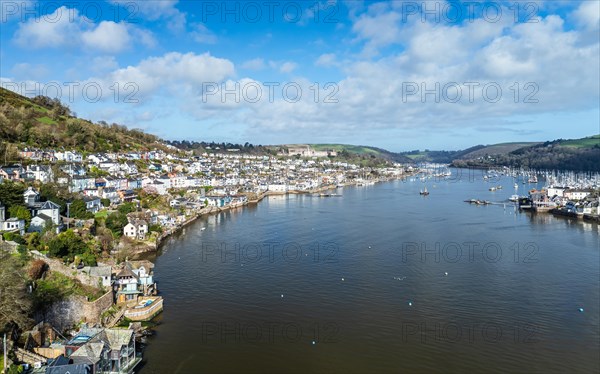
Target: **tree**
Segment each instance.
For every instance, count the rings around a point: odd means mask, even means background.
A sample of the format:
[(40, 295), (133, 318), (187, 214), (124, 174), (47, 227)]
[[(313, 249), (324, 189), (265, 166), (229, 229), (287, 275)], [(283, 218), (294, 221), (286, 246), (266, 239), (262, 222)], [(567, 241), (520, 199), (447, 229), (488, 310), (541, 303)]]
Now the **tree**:
[(28, 247), (30, 250), (34, 250), (38, 248), (40, 244), (40, 234), (37, 232), (33, 232), (27, 236), (26, 242)]
[(61, 207), (60, 213), (66, 216), (66, 201), (64, 197), (64, 192), (60, 190), (56, 184), (52, 183), (45, 183), (41, 184), (39, 188), (40, 198), (43, 201), (51, 201), (57, 204)]
[(14, 205), (9, 208), (9, 213), (10, 217), (12, 217), (25, 220), (26, 224), (29, 224), (31, 220), (31, 214), (29, 210), (25, 206), (21, 205)]
[(103, 206), (104, 207), (109, 207), (111, 203), (109, 199), (103, 198), (102, 200), (101, 198), (101, 202)]
[(120, 237), (123, 232), (123, 228), (128, 224), (128, 220), (126, 215), (122, 213), (118, 212), (117, 213), (113, 213), (108, 216), (105, 224), (108, 229), (110, 229), (115, 236)]
[(126, 214), (136, 211), (137, 209), (135, 204), (131, 202), (127, 202), (120, 205), (118, 208), (119, 213)]
[(27, 279), (25, 278), (22, 266), (17, 259), (6, 252), (0, 250), (0, 331), (4, 330), (9, 323), (15, 323), (21, 327), (25, 327), (29, 322), (28, 316), (31, 306), (31, 301), (27, 292)]
[(72, 204), (70, 205), (69, 212), (71, 218), (82, 219), (90, 219), (94, 217), (92, 213), (87, 211), (86, 205), (84, 201), (80, 199), (76, 199), (78, 200), (74, 200)]
[(65, 258), (72, 262), (74, 256), (84, 253), (87, 248), (86, 244), (79, 235), (75, 234), (73, 230), (70, 229), (58, 235), (49, 241), (48, 246), (50, 255), (56, 257)]
[(22, 205), (24, 201), (23, 195), (25, 188), (22, 184), (11, 181), (5, 181), (0, 184), (0, 200), (9, 210), (12, 205)]
[(159, 234), (163, 232), (162, 226), (161, 226), (158, 224), (153, 224), (149, 226), (148, 231), (151, 232), (155, 232), (159, 233)]
[(108, 229), (104, 227), (101, 227), (97, 228), (97, 237), (99, 241), (100, 246), (104, 252), (110, 252), (113, 248), (113, 236), (111, 230)]
[(16, 243), (21, 244), (25, 244), (26, 242), (24, 238), (22, 236), (15, 232), (6, 232), (2, 235), (5, 241), (13, 241)]

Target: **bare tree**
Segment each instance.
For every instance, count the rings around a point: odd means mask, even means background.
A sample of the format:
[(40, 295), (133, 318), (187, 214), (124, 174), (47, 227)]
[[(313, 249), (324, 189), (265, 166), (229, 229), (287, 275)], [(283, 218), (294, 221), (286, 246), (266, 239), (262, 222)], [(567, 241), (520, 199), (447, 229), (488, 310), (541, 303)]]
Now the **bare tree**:
[(9, 323), (14, 323), (22, 328), (29, 324), (30, 320), (28, 316), (31, 310), (31, 298), (27, 291), (27, 286), (28, 280), (25, 274), (25, 270), (21, 265), (18, 260), (5, 251), (0, 250), (0, 330), (4, 329)]

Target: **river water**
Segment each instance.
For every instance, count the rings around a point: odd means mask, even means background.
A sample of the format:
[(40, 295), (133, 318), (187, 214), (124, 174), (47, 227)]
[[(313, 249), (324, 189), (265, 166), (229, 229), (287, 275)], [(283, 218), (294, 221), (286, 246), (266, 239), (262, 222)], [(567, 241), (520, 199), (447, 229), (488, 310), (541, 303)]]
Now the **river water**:
[[(512, 178), (505, 177), (485, 182), (478, 172), (455, 170), (449, 180), (409, 180), (338, 189), (342, 197), (319, 198), (306, 195), (272, 196), (255, 205), (202, 218), (166, 242), (156, 262), (155, 275), (165, 305), (155, 334), (148, 343), (140, 373), (273, 373), (526, 372), (531, 373), (600, 372), (599, 294), (600, 290), (600, 237), (598, 225), (541, 214), (518, 213), (506, 199), (515, 192)], [(463, 202), (474, 197), (504, 204), (477, 206)], [(428, 197), (418, 195), (425, 185), (431, 193)], [(519, 194), (535, 186), (519, 184)], [(503, 189), (490, 193), (489, 186), (503, 185)]]

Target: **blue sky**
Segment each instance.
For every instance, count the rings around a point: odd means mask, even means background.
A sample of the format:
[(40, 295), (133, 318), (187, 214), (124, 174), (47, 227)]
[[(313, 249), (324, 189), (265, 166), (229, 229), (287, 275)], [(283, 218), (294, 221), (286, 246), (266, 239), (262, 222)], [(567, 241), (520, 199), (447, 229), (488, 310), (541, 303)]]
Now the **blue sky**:
[(582, 137), (600, 132), (600, 1), (505, 2), (415, 1), (214, 1), (184, 0), (130, 1), (126, 0), (49, 2), (0, 0), (0, 78), (2, 86), (30, 96), (37, 94), (59, 97), (81, 117), (140, 128), (165, 138), (263, 144), (300, 143), (346, 143), (378, 146), (395, 151), (418, 149), (462, 149), (476, 144)]

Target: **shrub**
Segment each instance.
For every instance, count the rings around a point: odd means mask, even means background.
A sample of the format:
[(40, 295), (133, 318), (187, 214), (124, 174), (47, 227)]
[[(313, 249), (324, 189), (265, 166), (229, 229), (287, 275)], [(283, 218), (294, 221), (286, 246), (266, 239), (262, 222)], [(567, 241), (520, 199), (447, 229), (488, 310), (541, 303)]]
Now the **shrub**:
[(13, 241), (18, 244), (26, 244), (26, 243), (22, 236), (16, 233), (10, 232), (6, 232), (8, 233), (4, 233), (3, 236), (4, 240), (9, 241)]

